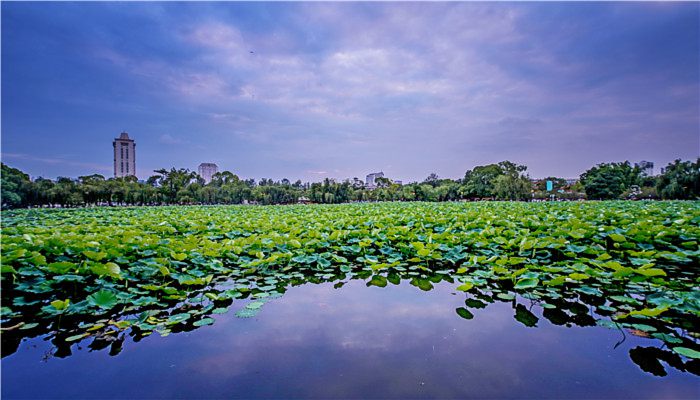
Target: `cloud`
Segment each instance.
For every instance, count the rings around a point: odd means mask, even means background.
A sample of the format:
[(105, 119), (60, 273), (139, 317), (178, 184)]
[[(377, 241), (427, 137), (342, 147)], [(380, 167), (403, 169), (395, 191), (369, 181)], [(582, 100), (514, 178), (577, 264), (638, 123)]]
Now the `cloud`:
[(6, 159), (38, 162), (44, 164), (55, 166), (66, 166), (86, 168), (92, 171), (96, 170), (106, 172), (112, 172), (113, 168), (110, 166), (102, 164), (79, 162), (69, 159), (41, 157), (22, 153), (2, 153), (2, 157)]
[(172, 145), (176, 145), (185, 144), (189, 142), (187, 141), (173, 136), (169, 134), (161, 134), (159, 138), (159, 142), (165, 144)]
[(514, 117), (506, 117), (501, 119), (498, 124), (505, 127), (521, 127), (526, 126), (530, 127), (540, 125), (544, 122), (541, 119), (537, 118), (518, 117)]
[[(473, 166), (513, 157), (531, 166), (533, 174), (577, 175), (584, 168), (617, 150), (619, 157), (651, 159), (659, 163), (697, 153), (699, 116), (697, 37), (697, 9), (682, 5), (667, 6), (594, 4), (573, 9), (554, 4), (458, 3), (310, 3), (274, 7), (263, 4), (221, 4), (183, 9), (168, 5), (150, 6), (146, 14), (140, 5), (129, 5), (120, 18), (135, 29), (113, 29), (114, 21), (96, 11), (96, 20), (80, 22), (74, 48), (89, 49), (76, 57), (75, 66), (88, 65), (93, 70), (73, 69), (74, 61), (50, 64), (57, 71), (79, 71), (76, 83), (104, 72), (102, 85), (109, 89), (91, 98), (79, 92), (87, 106), (110, 98), (123, 103), (105, 112), (114, 120), (140, 120), (142, 131), (153, 132), (152, 143), (173, 145), (158, 163), (187, 162), (189, 157), (206, 155), (186, 153), (182, 141), (217, 143), (209, 158), (232, 159), (229, 168), (249, 169), (245, 173), (256, 176), (318, 177), (310, 171), (341, 171), (349, 176), (363, 176), (372, 166), (393, 164), (397, 180), (423, 179), (431, 170), (447, 177), (458, 177)], [(8, 57), (7, 96), (28, 92), (14, 88), (17, 57)], [(555, 162), (560, 153), (586, 149), (565, 162)], [(149, 143), (139, 142), (144, 156)], [(154, 23), (141, 29), (143, 18)], [(86, 40), (84, 31), (96, 33)], [(70, 25), (61, 18), (55, 24)], [(11, 150), (27, 153), (27, 147)]]

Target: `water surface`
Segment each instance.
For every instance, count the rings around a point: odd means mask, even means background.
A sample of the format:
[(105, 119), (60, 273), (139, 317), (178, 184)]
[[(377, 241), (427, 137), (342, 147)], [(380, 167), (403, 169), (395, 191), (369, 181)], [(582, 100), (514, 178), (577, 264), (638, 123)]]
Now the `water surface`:
[[(645, 363), (643, 355), (657, 343), (622, 330), (554, 325), (526, 300), (497, 302), (482, 309), (469, 308), (474, 318), (465, 320), (455, 310), (466, 306), (464, 293), (454, 293), (454, 285), (443, 282), (427, 293), (404, 281), (398, 286), (367, 287), (363, 281), (353, 279), (337, 290), (332, 283), (310, 284), (290, 288), (282, 298), (270, 301), (255, 318), (236, 318), (232, 312), (214, 316), (216, 324), (160, 338), (156, 333), (134, 344), (128, 336), (120, 353), (113, 357), (108, 350), (91, 351), (89, 339), (72, 346), (71, 353), (55, 357), (53, 344), (37, 338), (23, 341), (17, 352), (2, 359), (2, 398), (621, 398), (697, 398), (700, 394), (699, 377), (663, 364), (664, 377), (643, 371), (635, 361)], [(527, 314), (529, 327), (514, 318), (516, 308), (530, 310), (537, 321)]]

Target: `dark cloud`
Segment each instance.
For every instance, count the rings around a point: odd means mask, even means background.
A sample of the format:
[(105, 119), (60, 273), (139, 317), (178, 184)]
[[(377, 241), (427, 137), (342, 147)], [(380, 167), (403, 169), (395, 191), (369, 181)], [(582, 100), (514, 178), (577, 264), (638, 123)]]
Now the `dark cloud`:
[[(90, 174), (89, 165), (102, 165), (111, 160), (111, 138), (122, 130), (128, 130), (137, 141), (139, 171), (172, 166), (195, 168), (200, 162), (214, 162), (245, 177), (318, 179), (319, 175), (343, 178), (383, 169), (397, 179), (416, 180), (432, 172), (456, 178), (475, 165), (509, 159), (529, 165), (532, 176), (575, 176), (596, 162), (647, 159), (662, 164), (677, 158), (694, 158), (700, 154), (699, 4), (664, 4), (446, 3), (294, 3), (274, 4), (224, 3), (60, 4), (2, 3), (3, 157), (34, 174)], [(39, 160), (52, 158), (55, 151), (73, 154), (86, 165), (53, 164), (50, 168)], [(9, 153), (35, 155), (10, 160)]]

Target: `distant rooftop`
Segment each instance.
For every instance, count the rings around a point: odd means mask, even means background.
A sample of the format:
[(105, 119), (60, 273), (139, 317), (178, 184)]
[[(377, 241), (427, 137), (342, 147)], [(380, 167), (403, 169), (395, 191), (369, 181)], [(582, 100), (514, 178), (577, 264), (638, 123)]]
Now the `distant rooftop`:
[(123, 132), (119, 135), (121, 136), (117, 139), (120, 140), (133, 140), (131, 139), (130, 139), (128, 134), (127, 132)]

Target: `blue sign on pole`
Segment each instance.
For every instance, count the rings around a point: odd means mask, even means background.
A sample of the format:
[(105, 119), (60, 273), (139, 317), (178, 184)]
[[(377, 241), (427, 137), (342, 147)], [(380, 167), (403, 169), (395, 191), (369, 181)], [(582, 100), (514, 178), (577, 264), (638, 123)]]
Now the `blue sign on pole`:
[(553, 182), (551, 180), (547, 180), (546, 183), (546, 190), (548, 191), (552, 191), (553, 189)]

